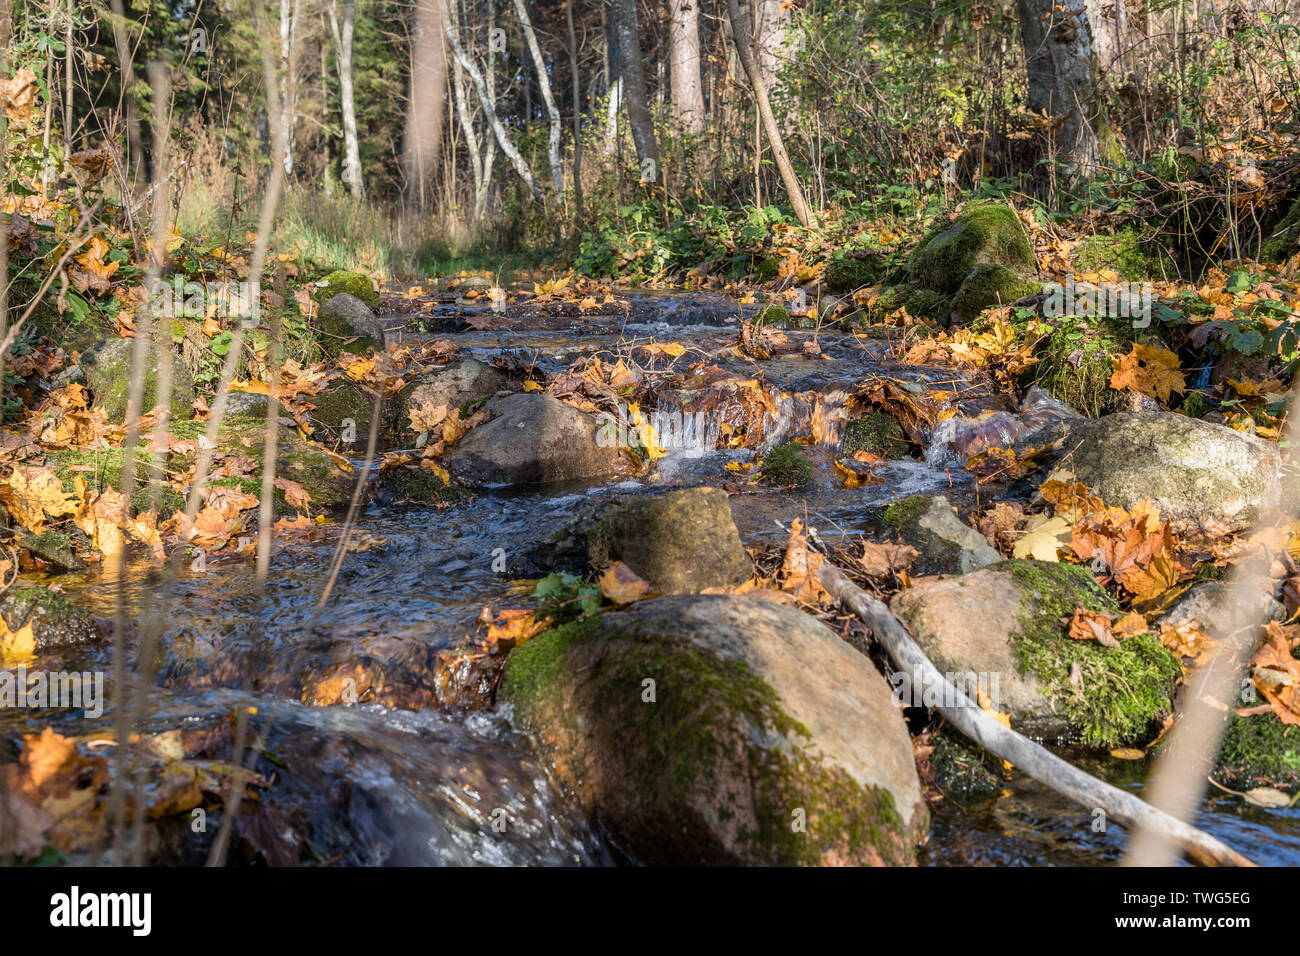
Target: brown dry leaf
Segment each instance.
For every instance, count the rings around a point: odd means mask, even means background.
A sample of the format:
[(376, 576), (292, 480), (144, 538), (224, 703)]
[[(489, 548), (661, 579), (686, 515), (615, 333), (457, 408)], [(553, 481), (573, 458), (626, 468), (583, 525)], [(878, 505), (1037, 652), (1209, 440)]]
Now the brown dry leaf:
[(640, 577), (620, 562), (616, 561), (598, 577), (597, 582), (604, 597), (616, 604), (623, 605), (635, 602), (649, 596), (652, 592), (650, 583)]
[(1143, 759), (1146, 755), (1146, 751), (1136, 748), (1117, 748), (1109, 752), (1111, 757), (1118, 759), (1134, 761)]
[(1194, 620), (1187, 620), (1175, 625), (1162, 625), (1159, 637), (1163, 645), (1179, 658), (1188, 657), (1198, 664), (1211, 647), (1211, 640)]
[(0, 79), (0, 102), (9, 121), (15, 123), (24, 123), (36, 114), (38, 107), (38, 82), (35, 73), (29, 68), (24, 67), (18, 70), (12, 78)]
[(1295, 626), (1287, 627), (1273, 620), (1264, 627), (1265, 639), (1250, 663), (1254, 671), (1254, 683), (1271, 706), (1276, 716), (1285, 724), (1300, 725), (1300, 662), (1291, 653), (1300, 643)]
[(1075, 640), (1094, 640), (1106, 647), (1119, 647), (1119, 641), (1113, 633), (1109, 616), (1077, 606), (1068, 627), (1068, 636)]
[(782, 591), (792, 595), (796, 602), (813, 606), (829, 602), (830, 596), (821, 583), (818, 572), (825, 560), (824, 556), (809, 549), (801, 520), (796, 518), (791, 522), (788, 542), (782, 568)]
[(75, 513), (77, 509), (77, 501), (74, 496), (65, 492), (61, 480), (51, 468), (15, 465), (7, 479), (0, 483), (0, 501), (19, 523), (34, 533), (39, 533), (44, 527), (47, 517), (61, 517)]
[(299, 511), (309, 513), (308, 506), (312, 498), (301, 483), (285, 478), (275, 478), (274, 487), (283, 491), (287, 503)]
[(1009, 553), (1015, 539), (1017, 530), (1026, 517), (1024, 506), (1017, 502), (1000, 502), (978, 519), (976, 527), (994, 547), (1005, 553)]
[(507, 651), (524, 643), (532, 637), (547, 629), (550, 625), (549, 619), (532, 610), (522, 609), (504, 609), (495, 611), (489, 606), (484, 606), (478, 620), (479, 624), (487, 629), (485, 640), (491, 653), (497, 653)]
[(211, 486), (203, 489), (202, 495), (205, 503), (205, 510), (213, 510), (228, 520), (236, 518), (240, 512), (259, 506), (260, 500), (258, 496), (247, 493), (237, 488), (226, 486)]
[[(410, 430), (418, 435), (426, 432), (430, 432), (448, 418), (448, 408), (446, 404), (434, 405), (428, 401), (424, 403), (410, 406), (408, 412)], [(457, 417), (460, 409), (456, 409)]]
[(863, 541), (864, 553), (859, 559), (866, 573), (874, 577), (885, 576), (894, 572), (907, 569), (919, 556), (919, 551), (901, 541), (895, 543)]
[(1165, 349), (1134, 343), (1132, 352), (1118, 360), (1110, 381), (1111, 388), (1122, 391), (1126, 390), (1138, 392), (1158, 399), (1166, 406), (1172, 393), (1182, 393), (1185, 389), (1185, 378), (1179, 367), (1179, 360), (1174, 353)]

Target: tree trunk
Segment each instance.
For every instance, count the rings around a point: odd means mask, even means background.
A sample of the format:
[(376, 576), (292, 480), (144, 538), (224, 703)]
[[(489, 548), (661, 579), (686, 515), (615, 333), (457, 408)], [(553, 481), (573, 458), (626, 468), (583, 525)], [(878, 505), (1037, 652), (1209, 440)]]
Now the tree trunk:
[(281, 113), (286, 135), (284, 158), (285, 176), (292, 176), (294, 136), (297, 119), (298, 77), (298, 49), (297, 35), (300, 18), (300, 0), (280, 0), (280, 50), (282, 67), (285, 71), (285, 78)]
[(790, 20), (790, 13), (781, 0), (757, 0), (757, 25), (754, 44), (757, 49), (757, 63), (767, 89), (772, 90), (778, 82), (778, 76), (784, 61), (785, 53), (784, 47)]
[(565, 5), (572, 76), (573, 148), (574, 159), (573, 166), (573, 180), (577, 218), (579, 222), (583, 217), (583, 195), (581, 177), (582, 144), (581, 139), (581, 81), (578, 54), (578, 45), (574, 19), (574, 0), (566, 0)]
[(1115, 159), (1114, 137), (1097, 97), (1096, 59), (1084, 0), (1017, 0), (1027, 65), (1029, 104), (1031, 111), (1052, 118), (1055, 152), (1071, 176), (1089, 176), (1103, 161)]
[(623, 92), (629, 124), (641, 169), (641, 182), (655, 182), (659, 180), (659, 153), (649, 106), (639, 35), (639, 26), (635, 0), (613, 0), (614, 27), (617, 40), (617, 53), (623, 84)]
[(7, 47), (12, 37), (13, 30), (12, 9), (12, 0), (0, 0), (0, 54)]
[(341, 109), (345, 146), (345, 154), (342, 176), (344, 183), (348, 185), (354, 199), (359, 200), (364, 196), (363, 178), (360, 164), (353, 81), (354, 0), (345, 0), (342, 27), (340, 31), (336, 0), (330, 0), (327, 10), (338, 55)]
[(737, 53), (743, 68), (750, 81), (763, 127), (772, 148), (773, 156), (786, 189), (790, 203), (797, 218), (804, 227), (809, 227), (811, 223), (810, 212), (802, 189), (784, 145), (783, 138), (771, 108), (766, 87), (750, 47), (750, 36), (736, 0), (727, 0), (727, 8)]
[(670, 0), (669, 49), (670, 83), (674, 114), (682, 131), (694, 134), (704, 129), (705, 115), (701, 76), (699, 25), (699, 0)]
[(557, 196), (563, 195), (563, 166), (560, 152), (562, 132), (562, 123), (547, 72), (546, 63), (536, 37), (524, 0), (513, 0), (524, 36), (535, 66), (539, 88), (548, 114), (549, 126), (548, 160), (550, 164), (553, 190)]
[[(513, 143), (507, 129), (497, 113), (487, 85), (481, 72), (468, 55), (459, 40), (457, 25), (452, 18), (456, 15), (452, 12), (444, 21), (444, 28), (455, 59), (469, 76), (478, 94), (485, 117), (502, 151), (511, 162), (519, 176), (526, 184), (531, 195), (536, 199), (540, 196), (536, 181), (529, 166)], [(485, 180), (489, 170), (485, 170)]]
[(442, 35), (446, 11), (445, 0), (417, 0), (411, 45), (411, 66), (403, 154), (407, 193), (419, 208), (424, 208), (432, 199), (432, 180), (442, 139), (443, 103), (447, 80), (447, 61)]
[(1093, 41), (1099, 79), (1122, 71), (1128, 20), (1127, 4), (1122, 0), (1085, 0), (1085, 7)]

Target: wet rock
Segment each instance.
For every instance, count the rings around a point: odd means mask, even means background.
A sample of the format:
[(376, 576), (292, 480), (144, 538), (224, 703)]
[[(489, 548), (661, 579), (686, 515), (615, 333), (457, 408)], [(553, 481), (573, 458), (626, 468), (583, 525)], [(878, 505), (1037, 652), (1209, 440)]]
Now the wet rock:
[(964, 466), (969, 459), (991, 448), (1032, 449), (1039, 455), (1043, 447), (1053, 444), (1058, 439), (1057, 432), (1064, 433), (1061, 426), (1084, 418), (1077, 411), (1038, 388), (1030, 387), (1018, 411), (995, 410), (977, 417), (954, 416), (939, 423), (934, 429), (926, 456), (927, 462), (938, 467)]
[(598, 512), (587, 535), (588, 553), (592, 567), (600, 569), (617, 560), (653, 585), (657, 592), (667, 594), (694, 593), (710, 587), (732, 587), (744, 583), (751, 574), (751, 561), (743, 546), (731, 514), (727, 492), (718, 488), (699, 487), (673, 491), (663, 495), (638, 495), (622, 501), (612, 502)]
[[(347, 507), (350, 503), (358, 476), (355, 472), (344, 469), (339, 461), (299, 435), (296, 429), (282, 424), (278, 432), (276, 452), (276, 476), (300, 483), (311, 497), (310, 507), (314, 513), (318, 510), (334, 510)], [(260, 471), (265, 455), (265, 422), (248, 429), (241, 420), (232, 420), (228, 426), (223, 423), (223, 433), (218, 445), (223, 450), (252, 458)], [(276, 500), (281, 510), (285, 510), (282, 491), (276, 490)]]
[(333, 356), (344, 350), (356, 354), (364, 354), (368, 351), (381, 351), (385, 348), (386, 340), (382, 325), (365, 302), (351, 294), (344, 292), (333, 296), (321, 304), (317, 320), (321, 335), (320, 345), (328, 355)]
[(11, 631), (16, 631), (30, 622), (38, 651), (42, 652), (54, 648), (84, 644), (98, 640), (101, 634), (88, 614), (59, 593), (43, 587), (31, 587), (9, 592), (0, 600), (0, 616)]
[(891, 608), (940, 672), (959, 675), (966, 683), (987, 688), (994, 708), (1010, 715), (1013, 728), (1030, 737), (1056, 739), (1077, 736), (1086, 744), (1105, 747), (1146, 739), (1159, 716), (1169, 711), (1172, 690), (1181, 673), (1179, 665), (1153, 635), (1139, 635), (1109, 650), (1096, 642), (1070, 640), (1064, 623), (1077, 607), (1114, 614), (1119, 610), (1083, 567), (1032, 561), (1009, 561), (957, 577), (921, 582), (895, 596)]
[(877, 307), (886, 311), (905, 306), (913, 315), (932, 316), (946, 322), (966, 323), (974, 319), (985, 307), (1009, 303), (1041, 291), (1036, 279), (1037, 264), (1024, 227), (1013, 208), (997, 199), (968, 202), (955, 218), (929, 231), (909, 257), (904, 281), (885, 291)]
[[(1173, 626), (1188, 621), (1194, 621), (1201, 630), (1214, 639), (1221, 640), (1229, 636), (1233, 628), (1233, 612), (1228, 603), (1229, 587), (1222, 581), (1207, 581), (1190, 588), (1159, 621), (1161, 625)], [(1287, 617), (1285, 607), (1271, 596), (1259, 591), (1251, 591), (1250, 606), (1245, 609), (1246, 617), (1258, 623), (1274, 620), (1283, 620)]]
[(77, 554), (69, 535), (61, 531), (49, 530), (39, 535), (26, 534), (19, 537), (16, 541), (17, 545), (43, 561), (51, 568), (60, 571), (72, 571), (84, 569), (85, 564)]
[(914, 859), (914, 843), (927, 821), (905, 726), (887, 685), (867, 660), (809, 615), (756, 596), (661, 597), (544, 633), (511, 653), (498, 697), (514, 706), (514, 720), (531, 734), (558, 780), (634, 859), (645, 864), (908, 864)]
[(963, 522), (945, 496), (914, 495), (890, 505), (884, 512), (885, 523), (922, 553), (915, 570), (921, 574), (961, 574), (1003, 561), (1002, 557), (978, 531)]
[(348, 294), (357, 298), (371, 309), (378, 308), (381, 296), (374, 289), (369, 277), (361, 273), (337, 270), (324, 277), (322, 281), (324, 285), (315, 296), (319, 302), (325, 303), (338, 294)]
[(265, 418), (269, 405), (268, 396), (259, 394), (231, 391), (227, 397), (226, 414), (230, 416), (240, 416)]
[(539, 484), (581, 479), (604, 478), (628, 472), (627, 461), (613, 442), (602, 445), (597, 419), (546, 394), (522, 393), (492, 400), (485, 406), (498, 417), (476, 428), (449, 450), (442, 460), (455, 479), (471, 484)]
[(413, 407), (434, 407), (445, 406), (449, 409), (461, 408), (463, 417), (468, 417), (474, 404), (492, 397), (510, 386), (508, 377), (499, 369), (475, 359), (467, 359), (431, 372), (402, 390), (394, 400), (397, 438), (399, 443), (408, 443), (415, 437), (410, 428), (409, 409)]
[(1280, 495), (1278, 446), (1218, 425), (1171, 412), (1156, 413), (1116, 413), (1092, 422), (1077, 423), (1069, 431), (1068, 450), (1050, 477), (1080, 481), (1092, 488), (1107, 504), (1130, 508), (1148, 498), (1178, 529), (1217, 523), (1235, 531), (1247, 527), (1263, 511), (1278, 504)]
[[(347, 377), (332, 381), (309, 401), (316, 407), (309, 415), (314, 428), (313, 438), (330, 447), (338, 446), (345, 452), (351, 452), (359, 457), (364, 456), (377, 403), (375, 395)], [(376, 451), (383, 451), (387, 446), (387, 430), (381, 420)], [(385, 406), (380, 409), (381, 418), (389, 418)]]
[[(125, 419), (131, 386), (132, 339), (104, 339), (81, 355), (80, 366), (95, 403), (103, 406), (111, 422), (121, 422)], [(172, 383), (169, 395), (158, 395), (159, 362), (156, 350), (150, 348), (146, 361), (141, 412), (146, 413), (158, 404), (167, 404), (175, 420), (188, 420), (192, 415), (191, 403), (196, 399), (192, 376), (178, 355), (167, 353), (172, 365)]]

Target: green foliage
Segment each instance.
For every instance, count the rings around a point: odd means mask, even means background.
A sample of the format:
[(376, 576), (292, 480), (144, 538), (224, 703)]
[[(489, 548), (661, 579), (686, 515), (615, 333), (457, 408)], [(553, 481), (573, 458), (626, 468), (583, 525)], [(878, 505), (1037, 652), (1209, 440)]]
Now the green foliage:
[(557, 572), (542, 578), (535, 587), (533, 597), (541, 603), (543, 611), (559, 622), (570, 620), (596, 612), (603, 602), (603, 596), (599, 587), (567, 572)]
[(814, 483), (811, 463), (801, 454), (796, 444), (786, 444), (775, 448), (768, 452), (763, 461), (762, 470), (763, 480), (768, 483), (784, 487), (802, 490), (810, 488)]

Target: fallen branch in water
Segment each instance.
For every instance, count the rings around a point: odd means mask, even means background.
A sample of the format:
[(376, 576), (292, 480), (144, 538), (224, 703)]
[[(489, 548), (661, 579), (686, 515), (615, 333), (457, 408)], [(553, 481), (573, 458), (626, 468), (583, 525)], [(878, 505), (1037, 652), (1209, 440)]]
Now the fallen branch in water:
[(1096, 779), (1000, 723), (950, 683), (927, 658), (905, 628), (884, 604), (850, 582), (841, 570), (827, 563), (819, 570), (822, 583), (834, 599), (866, 623), (897, 665), (907, 673), (915, 686), (943, 687), (942, 699), (958, 701), (957, 706), (942, 706), (937, 709), (960, 731), (989, 752), (1005, 760), (1048, 787), (1087, 808), (1100, 808), (1107, 816), (1131, 830), (1138, 827), (1157, 832), (1181, 848), (1192, 861), (1205, 865), (1254, 866), (1252, 861), (1211, 836), (1150, 805), (1135, 796)]

